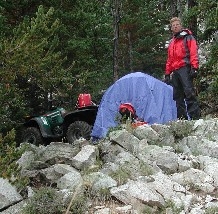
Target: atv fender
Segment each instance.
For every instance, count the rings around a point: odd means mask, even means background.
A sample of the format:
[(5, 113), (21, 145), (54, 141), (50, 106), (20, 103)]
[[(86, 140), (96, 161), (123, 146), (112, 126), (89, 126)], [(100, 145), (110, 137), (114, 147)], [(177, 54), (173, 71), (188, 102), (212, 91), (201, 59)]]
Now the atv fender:
[(90, 106), (92, 107), (81, 109), (80, 109), (70, 112), (67, 113), (64, 118), (64, 132), (66, 135), (67, 130), (70, 125), (76, 121), (83, 121), (87, 123), (92, 126), (93, 126), (95, 121), (98, 109), (98, 107), (96, 106)]
[(39, 129), (41, 133), (42, 137), (46, 138), (53, 137), (53, 135), (51, 131), (51, 127), (50, 126), (47, 122), (43, 117), (39, 117), (37, 118), (33, 118), (29, 120), (29, 121), (24, 124), (25, 127), (35, 127), (39, 128)]

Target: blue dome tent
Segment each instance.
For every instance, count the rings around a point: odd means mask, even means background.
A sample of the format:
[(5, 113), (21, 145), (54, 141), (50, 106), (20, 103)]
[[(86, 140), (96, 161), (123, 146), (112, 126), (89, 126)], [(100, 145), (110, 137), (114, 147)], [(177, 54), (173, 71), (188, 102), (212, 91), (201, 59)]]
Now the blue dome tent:
[(141, 118), (149, 124), (157, 123), (162, 124), (177, 119), (176, 105), (173, 99), (173, 91), (172, 87), (157, 79), (147, 74), (140, 72), (134, 72), (136, 73), (131, 73), (124, 76), (118, 80), (112, 85), (107, 89), (101, 100), (93, 129), (91, 135), (94, 138), (101, 138), (105, 137), (110, 127), (114, 127), (118, 125), (116, 119), (120, 112), (118, 111), (120, 104), (125, 103), (131, 103), (134, 107), (139, 118)]

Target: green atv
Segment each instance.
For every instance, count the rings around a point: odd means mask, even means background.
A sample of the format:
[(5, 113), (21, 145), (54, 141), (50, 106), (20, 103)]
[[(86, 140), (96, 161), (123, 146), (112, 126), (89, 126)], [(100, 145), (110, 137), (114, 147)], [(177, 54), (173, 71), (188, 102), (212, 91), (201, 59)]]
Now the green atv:
[(73, 111), (68, 112), (63, 108), (59, 107), (53, 108), (45, 114), (38, 116), (34, 116), (25, 118), (26, 121), (23, 125), (22, 142), (27, 142), (38, 146), (38, 145), (42, 144), (46, 145), (52, 142), (60, 142), (64, 141), (69, 143), (73, 145), (75, 140), (82, 138), (89, 140), (90, 138), (91, 131), (95, 121), (98, 109), (98, 106), (93, 103), (91, 105), (82, 107), (78, 107)]

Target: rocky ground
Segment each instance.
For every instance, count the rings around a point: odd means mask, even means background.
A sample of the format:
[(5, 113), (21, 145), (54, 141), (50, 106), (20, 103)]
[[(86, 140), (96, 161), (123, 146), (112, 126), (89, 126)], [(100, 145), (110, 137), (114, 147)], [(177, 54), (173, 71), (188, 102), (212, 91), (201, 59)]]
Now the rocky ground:
[(181, 213), (199, 214), (204, 213), (218, 213), (218, 118), (193, 121), (177, 121), (163, 125), (157, 124), (140, 126), (134, 129), (129, 125), (124, 125), (109, 133), (108, 137), (94, 143), (84, 140), (76, 141), (74, 145), (60, 142), (38, 147), (28, 144), (26, 151), (17, 162), (21, 168), (20, 174), (24, 178), (28, 178), (28, 185), (20, 192), (7, 180), (0, 177), (0, 208), (2, 214), (35, 213), (62, 213), (88, 213), (101, 214), (133, 213), (137, 214), (148, 213)]

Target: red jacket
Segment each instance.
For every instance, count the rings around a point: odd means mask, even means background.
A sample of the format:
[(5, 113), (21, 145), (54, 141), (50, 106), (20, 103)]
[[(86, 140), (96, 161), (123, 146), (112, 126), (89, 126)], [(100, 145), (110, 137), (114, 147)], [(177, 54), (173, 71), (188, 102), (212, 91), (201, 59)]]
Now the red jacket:
[(192, 32), (186, 29), (181, 32), (175, 35), (174, 36), (170, 42), (168, 49), (168, 58), (167, 58), (165, 74), (167, 75), (180, 68), (186, 66), (184, 65), (189, 65), (195, 69), (198, 69), (199, 65), (198, 56), (198, 50), (197, 43), (195, 39), (192, 34)]

